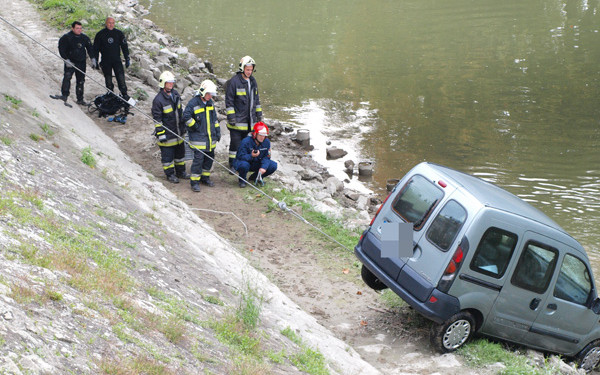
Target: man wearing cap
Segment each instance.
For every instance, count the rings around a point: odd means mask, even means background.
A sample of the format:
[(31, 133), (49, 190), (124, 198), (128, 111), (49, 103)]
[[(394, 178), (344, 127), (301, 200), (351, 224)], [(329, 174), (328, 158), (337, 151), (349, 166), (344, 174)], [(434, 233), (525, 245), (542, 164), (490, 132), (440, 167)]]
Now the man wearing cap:
[[(258, 122), (254, 126), (252, 133), (242, 140), (237, 151), (234, 167), (237, 171), (239, 175), (238, 182), (240, 188), (244, 188), (247, 186), (246, 181), (261, 183), (264, 185), (262, 179), (270, 175), (276, 171), (277, 167), (277, 163), (271, 160), (271, 151), (270, 142), (268, 138), (268, 126), (262, 122)], [(247, 180), (247, 174), (249, 171), (254, 172)]]

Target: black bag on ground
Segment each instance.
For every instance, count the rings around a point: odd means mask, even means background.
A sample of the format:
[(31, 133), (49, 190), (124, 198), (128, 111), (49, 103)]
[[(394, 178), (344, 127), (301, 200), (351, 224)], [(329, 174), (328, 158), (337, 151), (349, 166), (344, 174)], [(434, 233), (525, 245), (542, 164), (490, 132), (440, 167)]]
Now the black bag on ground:
[(89, 108), (90, 112), (98, 111), (98, 116), (103, 117), (116, 114), (117, 112), (122, 111), (125, 116), (128, 112), (129, 108), (129, 104), (121, 98), (111, 92), (107, 92), (106, 94), (96, 96), (92, 104)]

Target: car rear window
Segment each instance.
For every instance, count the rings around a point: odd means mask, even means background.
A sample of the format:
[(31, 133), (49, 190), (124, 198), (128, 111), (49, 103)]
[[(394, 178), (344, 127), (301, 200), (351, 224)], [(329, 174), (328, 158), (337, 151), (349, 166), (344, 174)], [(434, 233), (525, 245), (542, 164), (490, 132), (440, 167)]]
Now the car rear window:
[(427, 233), (427, 238), (434, 244), (443, 251), (447, 251), (450, 247), (466, 220), (467, 214), (466, 210), (454, 200), (450, 200), (441, 210), (432, 223)]
[(392, 206), (393, 210), (402, 217), (405, 221), (413, 223), (414, 229), (419, 230), (423, 225), (432, 210), (444, 195), (443, 191), (430, 181), (420, 175), (415, 175), (408, 181), (396, 198)]

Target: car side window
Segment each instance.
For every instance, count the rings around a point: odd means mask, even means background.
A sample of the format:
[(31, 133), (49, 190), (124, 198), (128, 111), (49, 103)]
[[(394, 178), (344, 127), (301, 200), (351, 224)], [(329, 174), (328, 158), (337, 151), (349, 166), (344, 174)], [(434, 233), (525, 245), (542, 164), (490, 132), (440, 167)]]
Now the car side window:
[(566, 254), (564, 258), (556, 284), (554, 291), (554, 295), (556, 298), (583, 305), (587, 303), (592, 289), (592, 285), (589, 271), (584, 262), (570, 254)]
[(524, 249), (511, 279), (511, 283), (516, 286), (539, 294), (543, 294), (547, 288), (554, 271), (558, 254), (558, 250), (547, 245), (531, 241), (526, 244)]
[(478, 272), (498, 279), (504, 276), (509, 263), (516, 246), (518, 238), (516, 234), (494, 227), (490, 227), (484, 234), (477, 248), (470, 266), (471, 269)]
[(450, 200), (442, 209), (432, 223), (427, 233), (427, 238), (440, 249), (444, 251), (448, 250), (465, 222), (467, 215), (466, 210), (454, 200)]
[(424, 223), (436, 204), (440, 201), (444, 194), (442, 190), (440, 189), (430, 181), (419, 175), (415, 175), (409, 180), (398, 195), (392, 205), (393, 210), (403, 218), (404, 220), (413, 224), (415, 230), (421, 229)]

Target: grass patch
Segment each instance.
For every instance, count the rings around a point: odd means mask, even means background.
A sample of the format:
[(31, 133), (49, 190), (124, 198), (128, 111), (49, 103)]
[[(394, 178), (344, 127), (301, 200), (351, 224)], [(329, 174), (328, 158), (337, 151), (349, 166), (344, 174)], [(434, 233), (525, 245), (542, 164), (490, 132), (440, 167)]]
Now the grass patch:
[(463, 357), (468, 365), (472, 367), (481, 368), (497, 363), (500, 363), (507, 367), (499, 371), (501, 375), (546, 375), (555, 374), (560, 372), (558, 365), (551, 365), (546, 361), (545, 365), (541, 367), (532, 363), (532, 361), (525, 356), (506, 349), (502, 344), (491, 342), (483, 338), (473, 340), (457, 350), (457, 354)]
[(7, 146), (10, 146), (13, 142), (10, 138), (6, 137), (0, 137), (0, 141)]
[(87, 147), (86, 147), (82, 150), (81, 161), (85, 164), (94, 169), (96, 165), (96, 161), (90, 146), (89, 146)]
[(109, 247), (103, 239), (96, 238), (96, 233), (88, 227), (74, 225), (57, 216), (54, 212), (45, 208), (42, 199), (39, 194), (31, 190), (8, 190), (5, 186), (3, 195), (0, 199), (0, 214), (4, 217), (11, 217), (11, 226), (25, 229), (37, 233), (46, 243), (32, 243), (28, 240), (22, 240), (20, 246), (15, 249), (16, 255), (28, 263), (51, 269), (60, 270), (66, 272), (72, 276), (67, 280), (68, 284), (84, 292), (97, 291), (109, 296), (122, 294), (130, 289), (133, 283), (126, 273), (126, 261), (117, 253)]
[(398, 295), (391, 290), (390, 289), (386, 289), (381, 292), (380, 298), (386, 307), (387, 307), (391, 309), (399, 309), (403, 307), (407, 306), (407, 303), (401, 299)]
[(85, 20), (89, 23), (84, 27), (92, 39), (96, 32), (104, 27), (105, 18), (109, 13), (107, 6), (100, 2), (96, 2), (81, 0), (31, 0), (29, 1), (37, 6), (45, 20), (52, 25), (60, 29), (70, 29), (72, 22), (77, 21)]
[(19, 99), (6, 94), (4, 94), (5, 100), (11, 103), (12, 108), (17, 109), (18, 109), (20, 105), (22, 102), (23, 101)]
[(288, 356), (289, 360), (300, 370), (312, 375), (330, 375), (329, 371), (327, 368), (325, 358), (319, 351), (308, 346), (303, 341), (289, 326), (281, 330), (281, 334), (288, 338), (293, 342), (300, 347), (300, 352)]

